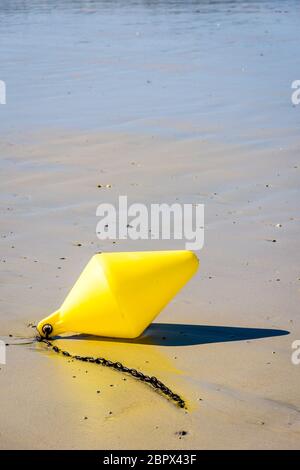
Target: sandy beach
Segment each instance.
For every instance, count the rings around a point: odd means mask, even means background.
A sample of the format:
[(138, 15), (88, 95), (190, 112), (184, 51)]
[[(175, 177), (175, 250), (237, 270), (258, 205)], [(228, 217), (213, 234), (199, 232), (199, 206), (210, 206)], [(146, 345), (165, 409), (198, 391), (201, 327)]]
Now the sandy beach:
[[(206, 205), (206, 246), (199, 255), (201, 265), (198, 274), (161, 315), (141, 339), (127, 342), (85, 338), (59, 340), (60, 345), (76, 354), (103, 355), (158, 376), (183, 395), (189, 401), (189, 412), (181, 411), (144, 385), (113, 371), (91, 365), (72, 363), (47, 351), (40, 344), (8, 346), (8, 365), (1, 368), (1, 448), (149, 448), (296, 448), (299, 444), (299, 370), (291, 361), (291, 343), (300, 336), (298, 312), (299, 280), (299, 257), (297, 249), (299, 222), (294, 194), (298, 178), (297, 147), (282, 158), (269, 151), (254, 151), (202, 142), (196, 139), (176, 141), (139, 135), (97, 133), (77, 135), (72, 134), (29, 137), (35, 144), (7, 142), (0, 148), (6, 156), (1, 187), (7, 199), (2, 211), (3, 272), (1, 329), (8, 342), (20, 342), (15, 338), (31, 337), (34, 332), (26, 326), (37, 321), (57, 308), (93, 252), (149, 248), (150, 242), (100, 242), (95, 236), (95, 207), (100, 201), (111, 200), (124, 191), (134, 200), (168, 200), (190, 201), (199, 196)], [(97, 188), (99, 183), (110, 184), (111, 188)], [(180, 439), (177, 433), (183, 430), (189, 433)], [(226, 159), (226, 173), (221, 167)]]
[[(1, 280), (0, 339), (7, 343), (7, 363), (0, 366), (0, 449), (296, 449), (300, 447), (300, 366), (292, 363), (292, 342), (300, 339), (299, 296), (300, 292), (299, 207), (299, 109), (290, 103), (290, 82), (298, 77), (293, 74), (297, 67), (283, 52), (296, 39), (291, 26), (287, 44), (281, 43), (276, 57), (276, 44), (269, 38), (262, 43), (259, 38), (267, 28), (271, 38), (277, 37), (278, 18), (286, 32), (289, 22), (296, 27), (293, 11), (294, 2), (286, 2), (288, 12), (284, 18), (266, 1), (269, 10), (256, 10), (245, 28), (254, 31), (250, 51), (245, 54), (247, 42), (230, 41), (226, 27), (212, 12), (206, 23), (220, 32), (224, 25), (227, 41), (217, 57), (237, 53), (231, 71), (225, 60), (217, 71), (224, 71), (224, 100), (218, 93), (192, 114), (194, 85), (200, 75), (200, 94), (209, 91), (209, 78), (202, 82), (201, 61), (187, 65), (184, 60), (184, 47), (189, 48), (193, 29), (183, 36), (178, 60), (174, 57), (163, 71), (163, 60), (150, 37), (150, 25), (141, 9), (132, 31), (148, 35), (143, 48), (120, 62), (114, 54), (117, 40), (130, 34), (125, 26), (110, 36), (113, 53), (106, 55), (101, 64), (91, 42), (79, 44), (78, 58), (82, 55), (81, 47), (87, 47), (101, 71), (124, 73), (124, 85), (132, 99), (135, 85), (130, 79), (131, 74), (160, 84), (163, 75), (170, 90), (137, 97), (129, 109), (125, 92), (119, 109), (115, 101), (110, 104), (105, 99), (96, 117), (96, 106), (85, 116), (91, 96), (79, 112), (83, 91), (70, 105), (68, 90), (78, 86), (73, 81), (52, 96), (45, 93), (47, 86), (28, 88), (25, 74), (25, 89), (31, 93), (21, 96), (21, 112), (16, 98), (0, 109), (3, 122), (0, 146), (1, 164)], [(99, 240), (96, 235), (96, 207), (103, 202), (115, 203), (120, 194), (126, 194), (130, 202), (155, 203), (205, 203), (205, 245), (198, 255), (201, 264), (197, 274), (141, 337), (135, 340), (112, 340), (81, 335), (63, 337), (55, 343), (75, 354), (100, 355), (158, 377), (187, 400), (188, 409), (183, 411), (146, 385), (107, 368), (74, 362), (48, 351), (44, 344), (33, 342), (37, 322), (58, 308), (90, 257), (100, 251), (183, 249), (182, 241)], [(266, 61), (257, 73), (247, 100), (238, 100), (243, 94), (236, 81), (243, 76), (241, 56), (245, 65)], [(14, 22), (24, 29), (28, 56), (34, 24), (49, 33), (44, 22), (48, 12)], [(59, 87), (66, 84), (65, 72), (82, 74), (83, 64), (69, 57), (64, 69), (57, 72)], [(106, 75), (92, 93), (113, 93), (120, 76), (113, 76), (111, 89)], [(180, 79), (185, 82), (187, 101), (169, 108), (176, 100)], [(170, 34), (164, 45), (174, 46), (178, 23), (170, 19)], [(160, 6), (154, 25), (161, 31), (167, 11)], [(48, 59), (40, 63), (37, 73), (44, 74), (56, 59), (50, 54)], [(96, 25), (97, 7), (95, 12), (81, 11), (83, 21)], [(208, 60), (209, 54), (203, 59), (208, 75), (215, 76), (215, 59)], [(276, 75), (269, 91), (263, 92), (270, 73)], [(68, 11), (64, 18), (69, 32), (72, 16)], [(72, 49), (71, 32), (63, 47)], [(140, 59), (145, 48), (150, 54), (149, 61)], [(59, 9), (52, 14), (54, 22), (60, 23)], [(7, 82), (14, 66), (7, 62)], [(237, 86), (236, 105), (230, 104)], [(264, 23), (266, 13), (270, 13), (268, 27)], [(131, 25), (124, 11), (124, 25)]]

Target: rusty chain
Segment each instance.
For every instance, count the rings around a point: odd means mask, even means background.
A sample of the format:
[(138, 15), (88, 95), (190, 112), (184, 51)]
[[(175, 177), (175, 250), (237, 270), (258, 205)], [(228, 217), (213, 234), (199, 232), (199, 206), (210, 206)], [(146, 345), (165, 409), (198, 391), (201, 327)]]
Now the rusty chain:
[(62, 349), (55, 345), (47, 338), (42, 338), (41, 336), (37, 336), (37, 341), (44, 343), (56, 353), (72, 359), (84, 362), (94, 363), (103, 366), (112, 368), (116, 370), (124, 373), (130, 375), (136, 379), (146, 383), (162, 393), (162, 394), (181, 408), (186, 408), (186, 404), (184, 400), (177, 394), (171, 391), (167, 386), (154, 376), (150, 377), (135, 369), (126, 367), (122, 363), (109, 360), (102, 357), (94, 358), (95, 357), (86, 356), (74, 355)]

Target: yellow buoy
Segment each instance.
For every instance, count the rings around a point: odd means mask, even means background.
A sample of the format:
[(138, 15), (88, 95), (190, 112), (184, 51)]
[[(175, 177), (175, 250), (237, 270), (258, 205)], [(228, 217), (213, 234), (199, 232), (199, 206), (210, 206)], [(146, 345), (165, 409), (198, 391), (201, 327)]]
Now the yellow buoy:
[(196, 271), (199, 263), (195, 254), (189, 250), (172, 251), (130, 252), (96, 254), (92, 257), (58, 311), (39, 322), (37, 329), (41, 336), (55, 335), (66, 332), (73, 332), (119, 338), (136, 338), (143, 332), (166, 305), (192, 276)]

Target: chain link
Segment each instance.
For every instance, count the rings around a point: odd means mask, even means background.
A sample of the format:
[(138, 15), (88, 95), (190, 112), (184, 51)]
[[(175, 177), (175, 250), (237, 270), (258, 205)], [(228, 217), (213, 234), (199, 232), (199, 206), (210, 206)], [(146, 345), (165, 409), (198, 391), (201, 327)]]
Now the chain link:
[(74, 355), (60, 348), (52, 343), (48, 338), (43, 338), (37, 335), (37, 341), (42, 342), (45, 344), (55, 352), (69, 358), (84, 362), (94, 363), (103, 366), (112, 368), (116, 370), (130, 375), (136, 379), (148, 384), (154, 388), (154, 389), (158, 390), (165, 396), (172, 401), (181, 408), (186, 408), (185, 401), (177, 394), (173, 392), (163, 383), (155, 376), (150, 377), (135, 369), (126, 367), (122, 363), (118, 362), (114, 362), (109, 360), (102, 357), (94, 358), (95, 357), (86, 356)]

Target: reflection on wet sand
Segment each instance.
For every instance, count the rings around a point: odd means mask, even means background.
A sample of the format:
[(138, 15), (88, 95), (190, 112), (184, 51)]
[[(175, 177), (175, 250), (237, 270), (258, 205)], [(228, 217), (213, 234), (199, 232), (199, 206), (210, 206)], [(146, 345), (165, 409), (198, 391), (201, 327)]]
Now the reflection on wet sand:
[[(78, 361), (74, 359), (55, 354), (52, 350), (48, 350), (44, 343), (36, 343), (36, 349), (56, 361), (57, 371), (57, 383), (64, 395), (66, 401), (71, 389), (74, 394), (73, 386), (75, 378), (79, 388), (76, 393), (85, 401), (85, 394), (89, 389), (89, 395), (93, 390), (102, 395), (102, 406), (114, 405), (114, 400), (117, 400), (121, 408), (127, 408), (131, 400), (132, 395), (147, 394), (151, 391), (158, 394), (152, 387), (133, 378), (127, 374), (96, 364)], [(170, 358), (157, 347), (150, 344), (145, 345), (132, 343), (128, 344), (116, 341), (93, 337), (89, 339), (82, 338), (83, 334), (77, 337), (69, 338), (60, 337), (52, 342), (62, 350), (67, 351), (73, 355), (96, 357), (103, 357), (114, 362), (120, 362), (124, 365), (142, 372), (147, 375), (157, 377), (176, 393), (185, 389), (181, 377), (181, 372)], [(120, 391), (120, 395), (111, 395), (112, 389)]]

